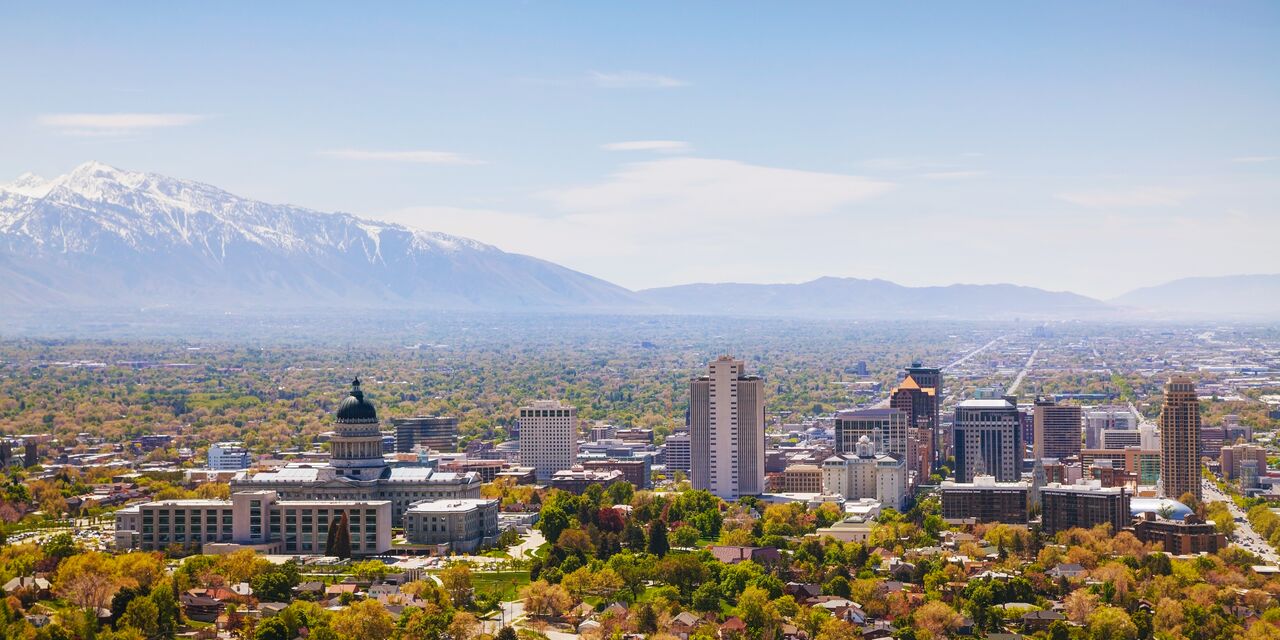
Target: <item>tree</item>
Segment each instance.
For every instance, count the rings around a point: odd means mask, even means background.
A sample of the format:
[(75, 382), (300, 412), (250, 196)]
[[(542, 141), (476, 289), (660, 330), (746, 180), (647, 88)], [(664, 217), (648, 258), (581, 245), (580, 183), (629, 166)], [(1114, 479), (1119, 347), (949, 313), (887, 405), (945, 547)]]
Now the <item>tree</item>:
[(572, 525), (571, 517), (564, 507), (556, 503), (550, 503), (543, 506), (539, 515), (539, 527), (547, 541), (554, 544), (559, 540), (560, 534)]
[(916, 610), (913, 617), (916, 627), (926, 631), (934, 638), (940, 638), (959, 627), (962, 617), (956, 611), (946, 604), (940, 601), (929, 601)]
[(452, 640), (469, 640), (475, 636), (476, 632), (480, 627), (480, 622), (473, 614), (463, 611), (455, 614), (453, 619), (448, 626), (448, 634)]
[(269, 563), (261, 559), (253, 549), (242, 549), (220, 557), (217, 562), (217, 571), (223, 575), (228, 583), (233, 584), (250, 581), (253, 577), (266, 569)]
[(670, 551), (670, 544), (668, 536), (666, 523), (660, 519), (656, 519), (650, 526), (648, 544), (647, 548), (648, 552), (660, 558), (665, 556)]
[(753, 637), (767, 639), (774, 637), (782, 621), (781, 615), (771, 601), (769, 593), (764, 590), (754, 586), (748, 586), (738, 598), (738, 607), (740, 616), (747, 626), (749, 634)]
[(383, 579), (388, 572), (388, 568), (386, 564), (378, 560), (368, 560), (357, 563), (351, 567), (353, 574), (358, 580), (374, 581)]
[(282, 565), (271, 565), (270, 569), (260, 572), (251, 579), (250, 583), (256, 597), (261, 601), (287, 602), (292, 599), (292, 590), (300, 581), (297, 565), (291, 561)]
[(843, 576), (837, 575), (823, 585), (822, 590), (823, 594), (837, 596), (845, 598), (849, 598), (851, 594), (851, 587), (848, 579)]
[(693, 593), (691, 599), (691, 606), (695, 611), (704, 612), (718, 612), (720, 609), (721, 592), (715, 582), (706, 582), (698, 587)]
[(175, 593), (171, 580), (166, 579), (156, 584), (148, 597), (155, 606), (157, 614), (156, 618), (160, 636), (167, 638), (173, 637), (182, 621), (182, 615), (180, 605)]
[(60, 559), (68, 557), (78, 552), (79, 549), (70, 533), (63, 532), (53, 535), (41, 545), (41, 549), (46, 556)]
[(517, 640), (517, 635), (513, 628), (509, 626), (504, 626), (499, 631), (496, 637), (496, 640)]
[(395, 620), (377, 600), (361, 600), (334, 614), (329, 626), (341, 640), (386, 640), (391, 637), (395, 630)]
[(639, 632), (646, 634), (652, 634), (656, 632), (658, 628), (658, 622), (657, 615), (652, 605), (646, 602), (641, 604), (637, 614), (636, 627)]
[(348, 515), (344, 510), (330, 525), (326, 541), (326, 555), (346, 559), (351, 557), (350, 527)]
[(852, 626), (843, 620), (835, 618), (829, 618), (823, 624), (815, 640), (855, 640), (862, 636), (855, 632)]
[(679, 548), (691, 548), (696, 546), (699, 538), (700, 533), (697, 528), (687, 524), (681, 524), (672, 531), (669, 537), (672, 545)]
[(1097, 604), (1098, 598), (1095, 594), (1083, 589), (1077, 589), (1068, 595), (1063, 602), (1065, 615), (1069, 621), (1079, 624), (1084, 624), (1093, 612)]
[(550, 584), (543, 580), (538, 580), (531, 583), (522, 589), (521, 596), (525, 603), (525, 609), (534, 617), (549, 617), (558, 615), (571, 609), (574, 605), (574, 599), (562, 586)]
[(158, 621), (158, 610), (155, 604), (147, 597), (137, 597), (130, 601), (119, 625), (136, 629), (148, 640), (158, 640), (161, 636)]
[(254, 640), (293, 640), (293, 636), (289, 635), (288, 625), (279, 615), (262, 620), (258, 625), (253, 636)]
[(1138, 629), (1126, 612), (1118, 607), (1102, 606), (1088, 616), (1089, 639), (1094, 640), (1135, 640), (1138, 636)]
[(443, 588), (449, 596), (454, 606), (466, 606), (470, 604), (474, 595), (471, 570), (468, 565), (461, 563), (454, 563), (441, 572), (440, 577)]
[(623, 543), (626, 548), (632, 551), (639, 552), (645, 549), (647, 542), (645, 534), (643, 529), (634, 517), (628, 520), (623, 532)]

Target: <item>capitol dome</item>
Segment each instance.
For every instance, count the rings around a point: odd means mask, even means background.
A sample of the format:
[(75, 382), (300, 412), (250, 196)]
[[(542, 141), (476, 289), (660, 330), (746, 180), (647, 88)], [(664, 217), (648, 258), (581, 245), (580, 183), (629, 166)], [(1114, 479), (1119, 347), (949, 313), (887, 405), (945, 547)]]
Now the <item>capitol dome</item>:
[(360, 387), (360, 381), (358, 377), (353, 380), (350, 395), (341, 402), (336, 413), (336, 422), (340, 424), (354, 424), (377, 423), (376, 411), (373, 405), (365, 399)]

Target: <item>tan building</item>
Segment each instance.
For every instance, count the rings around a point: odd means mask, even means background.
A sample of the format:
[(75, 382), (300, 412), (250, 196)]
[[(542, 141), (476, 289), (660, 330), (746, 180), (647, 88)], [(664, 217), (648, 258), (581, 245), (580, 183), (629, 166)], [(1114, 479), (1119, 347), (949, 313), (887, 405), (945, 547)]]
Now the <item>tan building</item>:
[(896, 456), (877, 452), (874, 444), (868, 436), (862, 435), (853, 452), (836, 454), (822, 463), (822, 488), (824, 493), (841, 495), (847, 500), (852, 501), (864, 498), (873, 498), (888, 507), (901, 510), (909, 494), (906, 461)]
[(1222, 474), (1225, 479), (1236, 480), (1242, 476), (1242, 468), (1247, 461), (1256, 461), (1256, 470), (1263, 470), (1267, 468), (1265, 448), (1251, 444), (1238, 444), (1221, 447), (1220, 458)]
[(1165, 395), (1160, 420), (1162, 445), (1161, 468), (1161, 495), (1177, 500), (1186, 493), (1191, 493), (1197, 500), (1201, 499), (1200, 428), (1199, 403), (1194, 384), (1186, 376), (1173, 376), (1165, 386)]
[(1052, 458), (1060, 460), (1078, 456), (1081, 450), (1082, 422), (1082, 415), (1080, 406), (1059, 405), (1050, 397), (1036, 399), (1033, 409), (1033, 447), (1034, 457), (1039, 459)]
[(429, 545), (447, 545), (451, 551), (473, 552), (481, 547), (496, 543), (499, 533), (498, 519), (499, 501), (495, 499), (470, 499), (466, 500), (443, 500), (419, 502), (410, 507), (405, 516), (405, 532), (407, 541), (412, 544)]
[(576, 407), (553, 400), (541, 400), (519, 409), (520, 438), (519, 442), (520, 462), (523, 466), (534, 467), (538, 482), (548, 482), (557, 471), (569, 469), (576, 463), (578, 428)]
[[(860, 439), (865, 436), (871, 440), (877, 453), (891, 454), (907, 462), (917, 461), (917, 441), (912, 436), (910, 424), (910, 413), (899, 408), (878, 408), (872, 409), (841, 411), (836, 414), (834, 422), (837, 453), (856, 453)], [(911, 381), (909, 375), (907, 382)]]
[(274, 491), (246, 491), (234, 493), (230, 500), (165, 500), (134, 505), (116, 512), (116, 548), (122, 550), (166, 551), (178, 547), (188, 552), (225, 553), (242, 548), (251, 548), (262, 553), (285, 554), (323, 554), (330, 526), (345, 512), (348, 516), (352, 555), (363, 556), (385, 553), (391, 548), (391, 502), (383, 500), (281, 500)]
[(775, 476), (774, 485), (774, 491), (780, 493), (808, 493), (819, 494), (823, 492), (822, 469), (816, 465), (808, 464), (789, 465), (782, 473)]
[(1196, 515), (1187, 515), (1184, 520), (1167, 520), (1147, 511), (1134, 526), (1134, 533), (1139, 540), (1145, 543), (1161, 543), (1165, 552), (1175, 555), (1189, 555), (1203, 553), (1216, 553), (1227, 545), (1225, 535), (1218, 532), (1214, 521), (1201, 521)]
[(746, 375), (743, 361), (727, 356), (722, 356), (708, 365), (708, 374), (693, 379), (690, 384), (690, 416), (691, 480), (694, 488), (706, 490), (726, 500), (735, 500), (741, 496), (762, 494), (765, 489), (765, 423), (762, 379), (757, 376)]

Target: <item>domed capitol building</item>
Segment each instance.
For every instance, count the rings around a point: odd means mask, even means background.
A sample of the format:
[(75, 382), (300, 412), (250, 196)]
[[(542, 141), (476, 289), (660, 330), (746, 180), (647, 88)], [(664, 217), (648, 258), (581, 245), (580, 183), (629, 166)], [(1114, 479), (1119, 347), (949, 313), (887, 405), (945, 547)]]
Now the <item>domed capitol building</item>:
[(386, 500), (391, 502), (393, 524), (400, 527), (406, 510), (415, 502), (438, 499), (479, 498), (482, 481), (477, 472), (439, 472), (427, 467), (389, 467), (383, 457), (380, 428), (375, 407), (365, 397), (357, 377), (352, 383), (350, 394), (337, 407), (335, 432), (330, 441), (330, 459), (328, 463), (291, 463), (278, 471), (251, 473), (247, 471), (240, 472), (231, 481), (231, 492), (269, 490), (278, 493), (281, 498), (295, 500)]

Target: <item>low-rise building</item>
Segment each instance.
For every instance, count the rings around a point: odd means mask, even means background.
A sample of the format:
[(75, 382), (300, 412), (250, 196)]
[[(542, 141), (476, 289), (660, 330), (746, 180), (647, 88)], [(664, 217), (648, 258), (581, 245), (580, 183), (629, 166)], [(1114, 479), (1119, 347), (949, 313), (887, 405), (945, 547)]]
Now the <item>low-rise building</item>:
[(457, 499), (419, 502), (411, 506), (404, 516), (406, 540), (411, 544), (434, 545), (448, 545), (450, 550), (470, 552), (495, 543), (499, 535), (498, 515), (499, 501), (495, 499)]
[(358, 556), (374, 555), (386, 552), (391, 546), (391, 502), (384, 500), (281, 500), (274, 491), (245, 491), (232, 494), (231, 500), (166, 500), (133, 505), (115, 513), (115, 547), (120, 550), (165, 551), (179, 549), (189, 552), (224, 553), (241, 548), (251, 548), (263, 553), (298, 554), (324, 554), (329, 527), (346, 513), (348, 520), (352, 554)]
[(1218, 532), (1213, 521), (1203, 521), (1193, 514), (1187, 516), (1182, 520), (1174, 520), (1159, 518), (1155, 513), (1145, 512), (1134, 525), (1134, 533), (1139, 540), (1145, 543), (1161, 543), (1164, 551), (1176, 555), (1186, 555), (1204, 553), (1215, 553), (1226, 546), (1225, 536)]
[(586, 469), (579, 464), (571, 468), (555, 472), (551, 478), (550, 487), (578, 494), (583, 493), (587, 487), (593, 484), (598, 484), (606, 487), (625, 478), (622, 471), (614, 470)]
[(823, 493), (823, 475), (822, 468), (812, 464), (797, 464), (788, 466), (781, 474), (777, 474), (772, 477), (773, 483), (773, 491), (779, 493)]
[(977, 475), (972, 483), (961, 483), (950, 481), (941, 482), (942, 517), (949, 522), (966, 523), (997, 522), (1015, 524), (1025, 524), (1028, 520), (1028, 493), (1031, 486), (1026, 482), (998, 482), (991, 475)]
[(250, 467), (251, 461), (251, 455), (245, 446), (239, 442), (220, 442), (210, 445), (207, 455), (207, 467), (212, 470), (227, 471), (246, 469)]

